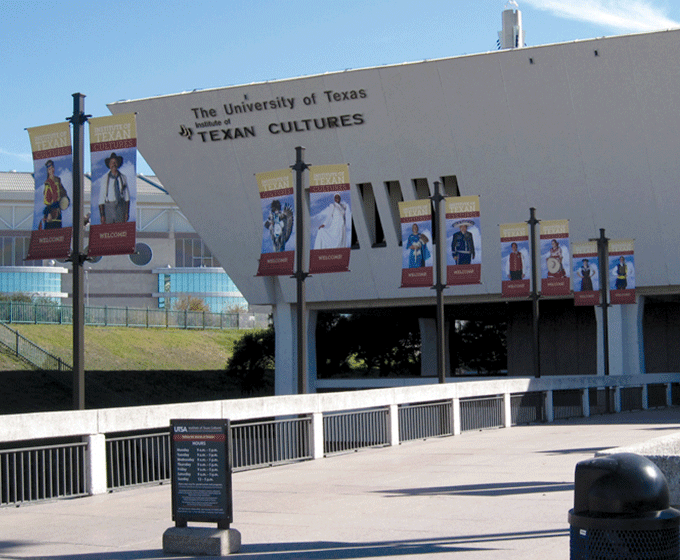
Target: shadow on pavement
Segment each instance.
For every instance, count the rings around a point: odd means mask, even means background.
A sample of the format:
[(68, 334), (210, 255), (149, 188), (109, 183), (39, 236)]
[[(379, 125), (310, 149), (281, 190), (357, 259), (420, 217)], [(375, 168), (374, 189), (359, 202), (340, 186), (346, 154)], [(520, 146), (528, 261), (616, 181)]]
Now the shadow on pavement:
[(485, 496), (489, 497), (538, 493), (573, 491), (574, 487), (573, 483), (568, 483), (533, 481), (534, 482), (500, 483), (495, 483), (476, 485), (467, 485), (389, 490), (376, 492), (389, 497), (433, 496), (438, 495)]
[[(380, 541), (364, 543), (326, 542), (258, 544), (249, 544), (243, 545), (240, 552), (228, 556), (235, 558), (243, 557), (253, 560), (265, 560), (269, 558), (280, 560), (348, 560), (364, 558), (379, 558), (395, 556), (418, 555), (494, 549), (502, 547), (502, 542), (524, 539), (538, 539), (569, 536), (569, 529), (551, 530), (514, 533), (485, 534), (432, 539), (421, 539), (398, 541)], [(166, 555), (160, 550), (141, 551), (114, 552), (34, 557), (39, 560), (140, 560), (164, 558), (168, 560), (193, 557)], [(195, 558), (207, 559), (218, 557), (196, 556)], [(1, 551), (4, 543), (0, 543)]]

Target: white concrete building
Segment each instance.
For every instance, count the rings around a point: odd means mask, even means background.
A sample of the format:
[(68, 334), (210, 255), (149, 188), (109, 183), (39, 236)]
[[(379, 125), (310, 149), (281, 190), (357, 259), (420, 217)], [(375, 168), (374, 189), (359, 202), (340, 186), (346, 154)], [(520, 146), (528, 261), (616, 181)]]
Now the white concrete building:
[[(527, 221), (532, 206), (540, 220), (568, 219), (571, 241), (583, 241), (597, 237), (602, 227), (610, 239), (634, 239), (638, 303), (608, 309), (612, 374), (677, 371), (680, 367), (678, 344), (680, 300), (680, 252), (677, 231), (680, 208), (680, 160), (678, 154), (680, 119), (680, 29), (532, 47), (191, 92), (110, 104), (112, 113), (137, 112), (138, 148), (184, 215), (212, 251), (249, 302), (273, 306), (277, 336), (277, 393), (294, 393), (296, 280), (288, 277), (256, 277), (263, 227), (255, 173), (286, 168), (294, 163), (296, 146), (305, 146), (307, 164), (349, 163), (355, 239), (348, 273), (314, 275), (306, 281), (309, 334), (310, 390), (316, 388), (314, 326), (318, 311), (413, 306), (432, 309), (435, 293), (429, 288), (400, 289), (400, 235), (397, 202), (431, 197), (435, 180), (442, 183), (446, 195), (480, 196), (483, 248), (482, 280), (479, 285), (450, 287), (444, 292), (448, 320), (492, 314), (508, 320), (508, 374), (530, 373), (531, 303), (501, 298), (499, 224)], [(571, 297), (546, 299), (541, 304), (542, 374), (603, 374), (601, 310), (574, 306)], [(427, 320), (423, 339), (429, 340)]]

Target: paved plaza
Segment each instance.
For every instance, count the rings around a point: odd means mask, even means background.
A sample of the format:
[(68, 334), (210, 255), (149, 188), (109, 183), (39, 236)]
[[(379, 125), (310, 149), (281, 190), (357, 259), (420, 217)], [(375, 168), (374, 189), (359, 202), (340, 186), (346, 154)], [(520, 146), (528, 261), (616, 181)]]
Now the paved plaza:
[[(231, 557), (252, 560), (400, 558), (413, 560), (438, 556), (457, 560), (562, 559), (569, 558), (568, 511), (572, 506), (575, 463), (590, 458), (599, 450), (644, 441), (680, 430), (680, 407), (509, 428), (470, 432), (459, 436), (404, 443), (397, 447), (369, 450), (311, 461), (234, 474), (234, 527), (242, 536), (241, 552)], [(105, 495), (0, 509), (0, 558), (34, 558), (56, 560), (133, 560), (186, 557), (162, 554), (162, 534), (172, 525), (170, 485), (139, 488)]]

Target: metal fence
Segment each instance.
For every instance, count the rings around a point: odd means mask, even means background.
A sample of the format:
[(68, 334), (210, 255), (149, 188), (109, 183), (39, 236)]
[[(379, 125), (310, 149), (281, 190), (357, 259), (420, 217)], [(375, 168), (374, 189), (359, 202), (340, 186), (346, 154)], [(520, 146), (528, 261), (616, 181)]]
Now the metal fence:
[(407, 404), (399, 406), (399, 441), (406, 441), (453, 435), (453, 405), (452, 401), (439, 402), (415, 404)]
[(461, 431), (479, 430), (484, 429), (503, 427), (504, 423), (503, 411), (504, 407), (502, 394), (494, 396), (477, 397), (462, 399), (460, 401)]
[(84, 496), (88, 494), (86, 482), (86, 460), (87, 443), (67, 443), (65, 444), (4, 450), (0, 451), (0, 505), (5, 506), (60, 498)]
[(592, 388), (588, 389), (589, 393), (589, 402), (590, 414), (604, 414), (615, 410), (615, 390), (611, 386), (606, 388)]
[(311, 417), (306, 416), (286, 419), (282, 418), (266, 421), (231, 424), (232, 450), (232, 464), (235, 471), (275, 465), (290, 462), (311, 459), (312, 455), (310, 438), (311, 430)]
[(648, 408), (658, 408), (667, 406), (667, 387), (663, 384), (649, 384), (648, 387)]
[(107, 488), (112, 489), (119, 489), (127, 487), (167, 481), (171, 478), (171, 466), (169, 430), (150, 434), (141, 434), (107, 438), (106, 442), (107, 464)]
[(553, 392), (553, 413), (555, 419), (564, 419), (583, 416), (582, 391), (575, 389), (571, 389), (569, 390), (559, 390)]
[(370, 447), (389, 446), (389, 408), (384, 408), (353, 411), (348, 411), (340, 413), (325, 414), (323, 418), (324, 442), (324, 454), (329, 455)]
[[(459, 398), (420, 399), (410, 403), (387, 403), (380, 406), (364, 401), (364, 407), (338, 411), (332, 408), (316, 412), (298, 410), (293, 414), (282, 414), (272, 418), (255, 417), (231, 422), (231, 463), (235, 471), (271, 466), (284, 463), (307, 460), (370, 447), (380, 447), (413, 440), (452, 435), (462, 432), (544, 421), (637, 407), (672, 405), (678, 402), (666, 399), (677, 394), (676, 383), (657, 383), (646, 385), (646, 392), (641, 385), (620, 386), (621, 398), (617, 400), (615, 387), (548, 390)], [(105, 465), (99, 465), (98, 453), (91, 453), (88, 444), (62, 438), (58, 444), (0, 450), (0, 507), (27, 502), (88, 495), (88, 468), (97, 473), (102, 484), (104, 467), (106, 471), (106, 487), (111, 490), (170, 481), (172, 474), (169, 427), (134, 432), (105, 434)], [(584, 409), (584, 391), (588, 391), (588, 413)], [(506, 405), (511, 417), (505, 418)], [(391, 411), (396, 411), (397, 418), (391, 417)]]
[[(105, 306), (86, 306), (84, 310), (85, 324), (89, 326), (104, 326), (194, 329), (247, 329), (268, 327), (270, 322), (268, 314), (256, 313), (215, 313), (207, 311), (198, 311), (163, 309), (143, 309), (126, 307), (122, 308)], [(5, 323), (40, 324), (72, 324), (73, 314), (73, 307), (41, 302), (28, 302), (0, 301), (0, 322)]]
[(530, 393), (511, 394), (511, 425), (527, 424), (545, 421), (545, 407), (544, 402), (545, 398), (543, 393), (537, 392), (528, 392)]
[(11, 351), (15, 355), (24, 359), (39, 369), (53, 371), (67, 371), (73, 368), (61, 359), (46, 351), (4, 324), (0, 323), (0, 343)]
[(626, 387), (621, 389), (621, 410), (625, 411), (642, 410), (642, 387)]

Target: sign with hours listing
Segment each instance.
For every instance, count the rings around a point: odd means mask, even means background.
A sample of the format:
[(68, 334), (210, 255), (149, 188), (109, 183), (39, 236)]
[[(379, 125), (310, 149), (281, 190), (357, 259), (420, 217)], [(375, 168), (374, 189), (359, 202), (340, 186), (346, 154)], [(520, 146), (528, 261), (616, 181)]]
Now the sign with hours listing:
[(231, 477), (230, 447), (229, 443), (230, 437), (229, 420), (171, 420), (172, 492), (172, 506), (173, 520), (178, 527), (186, 526), (187, 521), (214, 522), (226, 529), (233, 520)]

